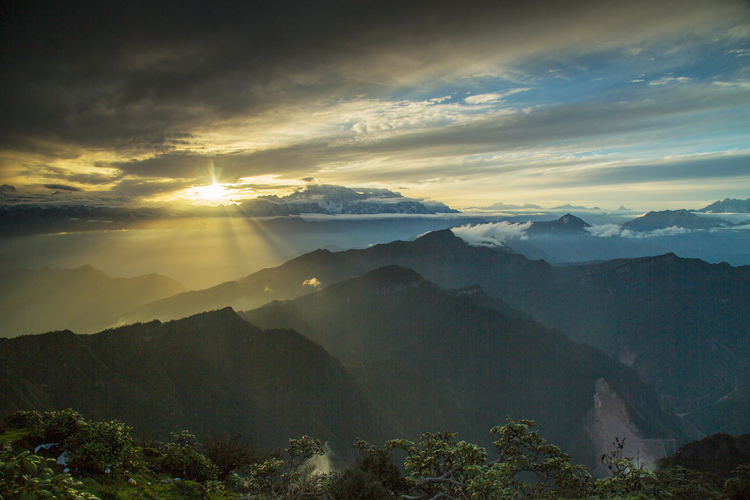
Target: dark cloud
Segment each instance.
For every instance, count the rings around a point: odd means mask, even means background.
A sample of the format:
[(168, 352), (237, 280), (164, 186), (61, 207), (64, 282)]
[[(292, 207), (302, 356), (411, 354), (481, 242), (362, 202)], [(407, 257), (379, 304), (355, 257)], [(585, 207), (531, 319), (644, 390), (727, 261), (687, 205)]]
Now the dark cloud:
[(312, 149), (319, 151), (325, 149), (327, 145), (309, 146), (304, 144), (289, 147), (252, 152), (240, 152), (232, 154), (214, 155), (183, 153), (171, 153), (161, 154), (141, 160), (133, 160), (126, 162), (115, 162), (108, 165), (120, 170), (123, 174), (149, 178), (154, 177), (188, 179), (200, 179), (207, 183), (213, 182), (214, 175), (219, 182), (234, 182), (239, 178), (273, 173), (289, 175), (293, 177), (309, 171), (309, 166), (314, 165), (316, 160), (321, 158), (322, 154), (315, 154), (313, 158), (305, 160), (303, 155), (311, 153)]
[(115, 184), (111, 191), (112, 193), (136, 198), (141, 197), (149, 197), (161, 195), (168, 195), (177, 191), (191, 187), (194, 183), (187, 181), (174, 180), (168, 181), (151, 181), (139, 179), (123, 179)]
[(119, 169), (124, 174), (134, 175), (142, 177), (171, 178), (191, 179), (207, 175), (212, 158), (205, 156), (194, 154), (177, 153), (173, 154), (161, 154), (141, 160), (133, 160), (126, 162), (117, 162), (110, 164), (111, 167)]
[(96, 173), (67, 173), (65, 177), (68, 181), (82, 184), (95, 185), (107, 185), (122, 179), (123, 175), (107, 175)]
[(72, 172), (71, 170), (46, 164), (34, 164), (25, 166), (25, 173), (35, 175), (43, 178), (52, 179), (81, 184), (96, 185), (105, 185), (110, 184), (119, 180), (124, 176), (121, 174), (111, 175), (93, 172), (82, 173), (80, 172)]
[(54, 190), (58, 190), (76, 192), (80, 192), (84, 191), (82, 189), (77, 187), (60, 184), (45, 184), (44, 187), (48, 189)]
[[(48, 141), (131, 151), (168, 151), (185, 142), (193, 130), (221, 121), (260, 113), (282, 103), (288, 104), (324, 96), (357, 95), (372, 87), (436, 65), (454, 64), (452, 51), (498, 54), (497, 43), (503, 43), (503, 52), (512, 54), (519, 45), (527, 53), (536, 43), (563, 46), (605, 31), (611, 24), (619, 37), (627, 20), (640, 19), (639, 30), (655, 29), (662, 17), (675, 24), (675, 16), (687, 23), (706, 10), (703, 2), (679, 2), (678, 12), (670, 1), (653, 6), (649, 2), (631, 3), (591, 1), (561, 2), (552, 0), (537, 2), (373, 1), (267, 2), (189, 1), (178, 4), (164, 1), (102, 2), (97, 1), (55, 2), (10, 1), (4, 11), (0, 41), (4, 76), (0, 82), (0, 112), (7, 118), (0, 123), (0, 146), (29, 151)], [(718, 13), (731, 11), (732, 2), (712, 7)], [(653, 15), (639, 15), (644, 9)]]

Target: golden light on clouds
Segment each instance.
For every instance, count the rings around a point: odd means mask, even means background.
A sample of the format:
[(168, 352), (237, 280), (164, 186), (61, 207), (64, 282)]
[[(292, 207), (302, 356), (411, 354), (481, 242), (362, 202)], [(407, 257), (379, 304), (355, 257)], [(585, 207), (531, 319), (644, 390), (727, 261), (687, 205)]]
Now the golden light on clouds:
[[(628, 204), (621, 186), (689, 181), (702, 190), (701, 201), (747, 196), (744, 164), (721, 157), (728, 152), (748, 154), (750, 7), (741, 0), (678, 0), (621, 2), (608, 1), (472, 4), (458, 9), (448, 3), (414, 2), (407, 7), (366, 2), (355, 10), (336, 3), (318, 7), (317, 24), (277, 14), (273, 3), (260, 2), (231, 16), (207, 15), (199, 9), (175, 20), (167, 32), (142, 28), (102, 31), (97, 24), (87, 25), (75, 9), (65, 9), (58, 24), (42, 34), (37, 28), (37, 13), (31, 8), (14, 33), (20, 34), (2, 94), (12, 104), (0, 133), (0, 184), (11, 202), (131, 204), (179, 201), (204, 205), (228, 204), (263, 195), (287, 195), (306, 184), (299, 179), (351, 187), (380, 186), (411, 196), (439, 200), (458, 207), (503, 202), (557, 204), (559, 189), (567, 202), (596, 195), (596, 204)], [(124, 26), (151, 13), (129, 5)], [(655, 206), (666, 206), (674, 190), (655, 197)], [(664, 166), (675, 155), (684, 159), (682, 167)], [(35, 50), (36, 46), (65, 47), (61, 52)], [(171, 13), (172, 5), (155, 2), (156, 9)], [(714, 155), (714, 161), (697, 166), (705, 153)], [(73, 37), (63, 26), (82, 24)], [(111, 20), (122, 14), (115, 2), (111, 8)], [(117, 48), (103, 58), (97, 47)]]

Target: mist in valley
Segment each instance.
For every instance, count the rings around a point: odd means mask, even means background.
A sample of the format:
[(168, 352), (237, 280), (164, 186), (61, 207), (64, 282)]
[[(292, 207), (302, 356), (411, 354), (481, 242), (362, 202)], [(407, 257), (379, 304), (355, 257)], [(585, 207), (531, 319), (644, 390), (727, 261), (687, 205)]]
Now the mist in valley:
[[(450, 227), (459, 223), (453, 216), (392, 218), (307, 220), (298, 217), (266, 219), (258, 218), (185, 218), (137, 222), (123, 229), (69, 232), (0, 238), (0, 274), (16, 269), (71, 268), (90, 265), (114, 277), (128, 277), (156, 273), (175, 279), (190, 289), (204, 289), (226, 281), (235, 280), (266, 267), (274, 267), (295, 256), (324, 247), (335, 249), (362, 248), (375, 244), (412, 238), (428, 231)], [(458, 220), (477, 221), (481, 219), (464, 217)]]

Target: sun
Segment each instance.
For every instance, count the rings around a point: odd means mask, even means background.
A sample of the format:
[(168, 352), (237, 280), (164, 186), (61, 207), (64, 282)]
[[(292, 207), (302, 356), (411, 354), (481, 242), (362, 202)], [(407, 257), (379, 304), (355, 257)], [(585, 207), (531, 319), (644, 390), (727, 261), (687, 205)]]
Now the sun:
[(225, 187), (221, 184), (217, 183), (213, 183), (213, 184), (206, 186), (195, 188), (196, 193), (198, 198), (206, 200), (218, 200), (223, 199), (225, 192)]
[(231, 203), (230, 196), (231, 190), (227, 189), (227, 186), (215, 182), (215, 183), (208, 185), (189, 188), (182, 193), (180, 197), (189, 200), (192, 204), (206, 205), (210, 205)]

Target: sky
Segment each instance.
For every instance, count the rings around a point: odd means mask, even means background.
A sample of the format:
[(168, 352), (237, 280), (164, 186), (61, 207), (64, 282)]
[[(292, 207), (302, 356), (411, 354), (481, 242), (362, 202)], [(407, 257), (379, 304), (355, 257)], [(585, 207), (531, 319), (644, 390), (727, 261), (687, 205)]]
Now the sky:
[(219, 203), (272, 194), (284, 195), (311, 182), (346, 186), (387, 188), (412, 198), (437, 200), (457, 209), (498, 203), (643, 208), (699, 208), (723, 198), (750, 198), (750, 3), (738, 1), (559, 1), (525, 2), (380, 1), (168, 2), (146, 0), (122, 2), (5, 2), (1, 18), (0, 123), (0, 184), (6, 201), (22, 193), (25, 200), (112, 204), (157, 204), (172, 200)]

